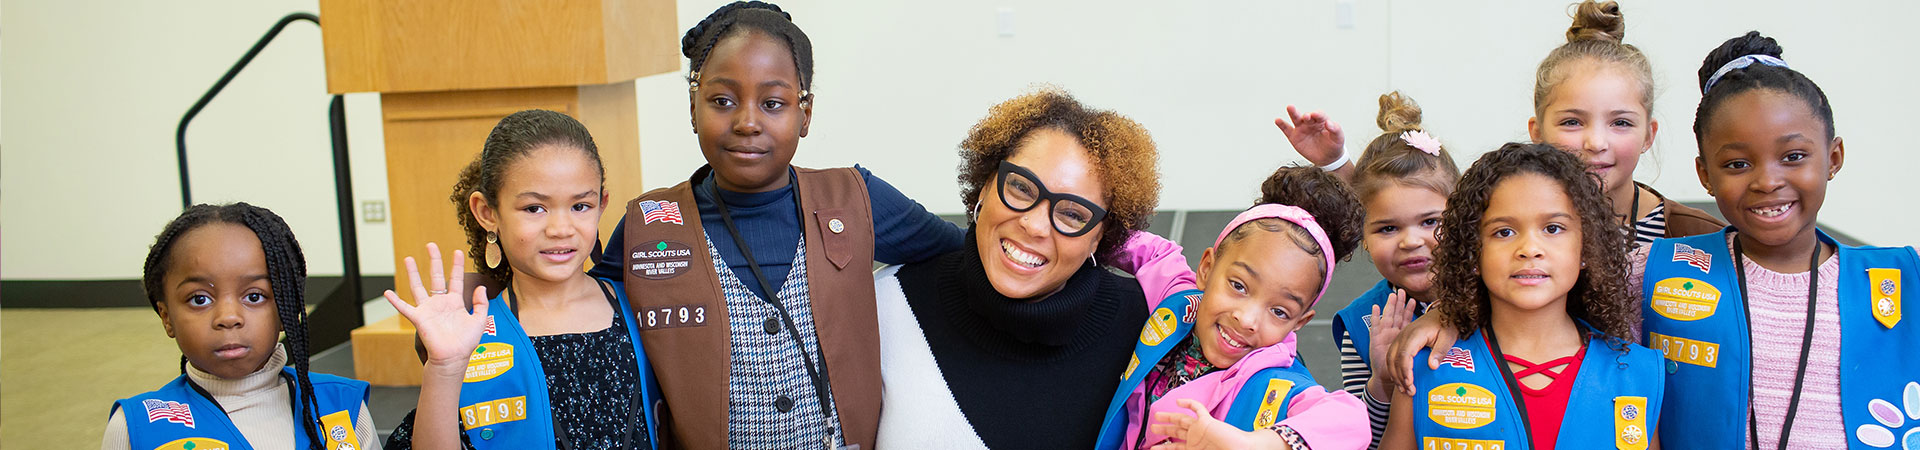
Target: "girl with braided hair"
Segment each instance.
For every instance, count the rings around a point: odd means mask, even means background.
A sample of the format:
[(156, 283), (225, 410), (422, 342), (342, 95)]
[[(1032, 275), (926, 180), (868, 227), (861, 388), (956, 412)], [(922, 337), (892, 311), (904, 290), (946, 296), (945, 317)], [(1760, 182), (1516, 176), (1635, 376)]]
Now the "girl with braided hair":
[(304, 296), (305, 258), (287, 223), (269, 210), (244, 203), (223, 205), (195, 205), (167, 224), (150, 249), (143, 276), (144, 289), (166, 332), (182, 350), (182, 375), (157, 390), (115, 402), (102, 441), (102, 450), (138, 448), (380, 449), (367, 405), (368, 383), (309, 371), (308, 327)]

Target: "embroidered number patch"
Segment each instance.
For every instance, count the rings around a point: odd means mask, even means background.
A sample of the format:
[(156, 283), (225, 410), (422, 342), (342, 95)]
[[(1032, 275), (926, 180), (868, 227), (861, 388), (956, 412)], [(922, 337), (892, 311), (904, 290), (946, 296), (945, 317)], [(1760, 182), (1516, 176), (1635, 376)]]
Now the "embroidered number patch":
[(1422, 449), (1427, 450), (1504, 450), (1505, 441), (1495, 440), (1479, 440), (1427, 437), (1423, 439)]
[(485, 401), (461, 408), (461, 420), (468, 430), (500, 423), (522, 420), (527, 419), (526, 398), (522, 396)]
[(1655, 349), (1663, 352), (1667, 359), (1675, 361), (1704, 367), (1713, 368), (1717, 367), (1719, 345), (1714, 343), (1670, 336), (1650, 332), (1649, 345)]
[(657, 308), (650, 308), (640, 313), (636, 320), (640, 329), (645, 330), (697, 326), (702, 326), (707, 324), (706, 306), (702, 305), (680, 305)]

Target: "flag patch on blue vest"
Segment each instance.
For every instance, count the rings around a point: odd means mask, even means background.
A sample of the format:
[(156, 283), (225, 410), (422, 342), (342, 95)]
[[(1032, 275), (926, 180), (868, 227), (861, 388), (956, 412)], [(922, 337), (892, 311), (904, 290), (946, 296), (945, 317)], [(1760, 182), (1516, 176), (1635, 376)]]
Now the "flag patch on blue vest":
[(1884, 328), (1891, 328), (1898, 324), (1902, 315), (1901, 300), (1900, 269), (1871, 268), (1867, 270), (1870, 282), (1872, 315)]
[(514, 350), (513, 345), (497, 342), (479, 344), (470, 358), (462, 381), (469, 383), (488, 380), (496, 377), (512, 369), (514, 362)]
[(1722, 295), (1720, 291), (1709, 283), (1691, 278), (1678, 277), (1661, 280), (1656, 283), (1650, 303), (1651, 308), (1658, 314), (1667, 318), (1680, 321), (1694, 321), (1712, 316), (1715, 312)]
[(1450, 383), (1432, 389), (1427, 393), (1428, 418), (1441, 426), (1456, 429), (1471, 429), (1486, 425), (1495, 420), (1496, 396), (1489, 390), (1479, 386), (1467, 383)]
[(226, 443), (215, 439), (194, 437), (196, 438), (186, 438), (173, 441), (155, 448), (155, 450), (227, 450), (231, 447)]

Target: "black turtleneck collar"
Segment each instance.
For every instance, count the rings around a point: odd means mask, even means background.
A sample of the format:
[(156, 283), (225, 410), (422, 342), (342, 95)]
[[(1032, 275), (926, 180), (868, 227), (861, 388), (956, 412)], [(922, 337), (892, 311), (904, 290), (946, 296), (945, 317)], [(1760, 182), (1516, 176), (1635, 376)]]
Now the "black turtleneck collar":
[[(938, 294), (937, 308), (950, 321), (973, 341), (988, 350), (1003, 354), (1042, 358), (1060, 351), (1076, 351), (1088, 345), (1113, 323), (1125, 303), (1124, 287), (1110, 279), (1119, 279), (1089, 260), (1083, 263), (1056, 292), (1037, 299), (1019, 299), (1007, 297), (996, 290), (988, 278), (976, 246), (969, 245), (963, 249), (927, 262), (935, 270), (902, 272), (903, 281), (914, 284), (928, 283), (939, 288), (921, 292)], [(975, 232), (969, 229), (968, 242), (975, 243)]]

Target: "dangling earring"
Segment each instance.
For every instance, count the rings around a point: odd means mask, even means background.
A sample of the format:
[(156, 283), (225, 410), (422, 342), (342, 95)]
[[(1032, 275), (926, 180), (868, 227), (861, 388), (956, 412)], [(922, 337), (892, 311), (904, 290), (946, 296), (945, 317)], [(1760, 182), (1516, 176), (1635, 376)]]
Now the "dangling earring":
[(498, 237), (496, 232), (489, 231), (486, 236), (486, 244), (483, 249), (486, 268), (499, 268), (502, 261), (501, 248), (498, 243)]

